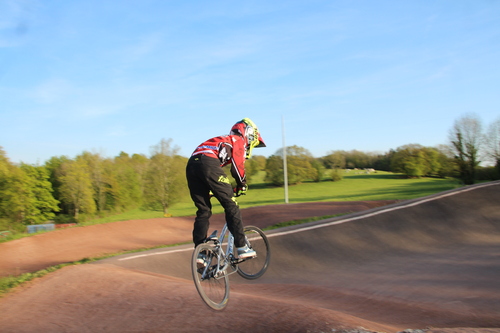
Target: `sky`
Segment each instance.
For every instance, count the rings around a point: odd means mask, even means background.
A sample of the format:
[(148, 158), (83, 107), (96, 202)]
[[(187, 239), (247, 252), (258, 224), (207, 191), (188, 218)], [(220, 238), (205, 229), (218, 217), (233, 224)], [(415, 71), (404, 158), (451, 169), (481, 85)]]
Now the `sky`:
[(500, 0), (387, 1), (383, 0), (290, 0), (208, 1), (132, 0), (0, 0), (0, 145), (11, 162), (42, 165), (53, 156), (75, 157), (85, 151), (112, 158), (122, 152), (150, 156), (151, 148), (165, 138), (186, 158), (202, 142), (211, 137), (227, 134), (234, 123), (248, 116), (257, 124), (267, 147), (255, 149), (254, 154), (270, 156), (285, 144), (306, 148), (317, 158), (336, 150), (355, 150), (383, 153), (407, 144), (418, 144), (431, 147), (448, 143), (448, 133), (457, 119), (470, 114), (477, 116), (485, 128), (500, 117)]

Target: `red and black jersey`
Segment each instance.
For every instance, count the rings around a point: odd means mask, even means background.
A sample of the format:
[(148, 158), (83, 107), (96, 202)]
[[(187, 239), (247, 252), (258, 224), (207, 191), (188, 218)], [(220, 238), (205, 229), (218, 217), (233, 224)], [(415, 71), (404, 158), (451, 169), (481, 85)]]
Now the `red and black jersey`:
[(246, 183), (245, 164), (246, 149), (243, 137), (236, 135), (225, 135), (212, 138), (204, 142), (197, 147), (193, 153), (192, 156), (201, 154), (219, 159), (222, 167), (231, 163), (231, 173), (239, 185)]

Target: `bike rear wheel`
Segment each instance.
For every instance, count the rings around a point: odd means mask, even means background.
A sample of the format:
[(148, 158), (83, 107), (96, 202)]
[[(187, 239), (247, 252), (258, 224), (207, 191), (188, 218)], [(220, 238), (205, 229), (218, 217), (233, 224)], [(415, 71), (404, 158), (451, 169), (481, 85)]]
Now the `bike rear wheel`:
[(254, 226), (248, 226), (244, 228), (244, 230), (247, 240), (247, 245), (251, 246), (257, 253), (257, 258), (248, 259), (238, 264), (238, 274), (244, 278), (249, 279), (256, 279), (262, 276), (267, 270), (270, 260), (271, 254), (268, 239), (262, 230)]
[[(196, 288), (203, 301), (212, 309), (219, 310), (223, 309), (227, 304), (229, 297), (230, 288), (228, 275), (224, 272), (223, 276), (216, 277), (215, 274), (216, 270), (219, 265), (218, 257), (213, 246), (207, 243), (202, 243), (196, 247), (192, 257), (192, 273)], [(206, 256), (206, 261), (207, 265), (204, 267), (196, 263), (199, 253), (204, 253)]]

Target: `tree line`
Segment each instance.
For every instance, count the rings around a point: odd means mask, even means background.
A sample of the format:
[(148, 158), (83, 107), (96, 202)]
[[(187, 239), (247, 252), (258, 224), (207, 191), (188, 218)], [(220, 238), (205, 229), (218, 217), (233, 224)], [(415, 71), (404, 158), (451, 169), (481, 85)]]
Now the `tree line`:
[[(11, 163), (4, 150), (0, 146), (0, 229), (46, 222), (52, 220), (59, 223), (79, 221), (92, 217), (139, 208), (162, 211), (166, 216), (170, 206), (185, 197), (187, 193), (185, 174), (186, 157), (180, 156), (177, 148), (172, 146), (172, 139), (162, 139), (157, 145), (151, 146), (150, 157), (140, 154), (130, 155), (124, 152), (113, 158), (106, 158), (97, 153), (84, 152), (72, 159), (66, 156), (53, 157), (41, 165), (18, 164)], [(288, 179), (289, 185), (307, 181), (342, 180), (343, 169), (373, 169), (401, 173), (408, 177), (456, 177), (466, 184), (471, 184), (480, 179), (491, 180), (500, 178), (500, 119), (490, 124), (487, 131), (483, 133), (481, 121), (475, 115), (467, 115), (457, 120), (449, 133), (449, 143), (435, 147), (425, 147), (418, 144), (407, 144), (382, 154), (357, 151), (332, 151), (323, 157), (315, 158), (306, 148), (295, 146), (286, 147)], [(257, 155), (247, 161), (247, 174), (249, 178), (262, 170), (266, 172), (265, 180), (271, 187), (284, 185), (283, 168), (283, 149), (278, 149), (275, 154), (267, 157)], [(490, 162), (494, 167), (479, 167), (481, 160)]]
[(130, 155), (124, 152), (113, 158), (106, 158), (97, 153), (84, 152), (73, 159), (63, 156), (50, 158), (44, 165), (12, 164), (4, 151), (0, 146), (0, 226), (44, 223), (50, 220), (63, 223), (79, 221), (111, 212), (120, 212), (141, 207), (151, 210), (161, 210), (166, 215), (170, 206), (184, 196), (187, 188), (183, 170), (188, 159), (178, 155), (178, 148), (172, 147), (172, 140), (162, 139), (158, 144), (151, 148), (151, 157), (140, 154)]
[[(494, 180), (500, 178), (500, 118), (489, 125), (487, 131), (483, 131), (483, 126), (480, 119), (474, 113), (457, 119), (448, 134), (448, 144), (442, 144), (435, 147), (427, 147), (417, 144), (410, 144), (404, 145), (383, 154), (362, 152), (357, 150), (347, 151), (338, 150), (329, 152), (326, 156), (319, 158), (313, 158), (310, 152), (305, 148), (294, 146), (286, 148), (288, 179), (288, 184), (296, 184), (306, 180), (320, 181), (326, 178), (334, 181), (342, 179), (342, 173), (338, 170), (349, 169), (371, 169), (401, 173), (407, 177), (456, 177), (464, 184), (472, 184), (478, 180)], [(283, 149), (279, 149), (276, 153), (267, 159), (266, 170), (266, 181), (278, 186), (284, 185), (283, 172)], [(479, 167), (481, 162), (490, 163), (490, 167)]]

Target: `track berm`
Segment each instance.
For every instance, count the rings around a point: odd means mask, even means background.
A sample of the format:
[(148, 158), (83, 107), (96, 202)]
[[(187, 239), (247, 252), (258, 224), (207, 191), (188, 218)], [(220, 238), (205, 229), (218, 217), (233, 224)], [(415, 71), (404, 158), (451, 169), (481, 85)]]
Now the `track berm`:
[[(118, 256), (90, 264), (70, 266), (24, 285), (0, 299), (0, 332), (334, 332), (398, 332), (409, 329), (431, 332), (500, 332), (500, 181), (462, 188), (411, 201), (393, 202), (329, 202), (255, 207), (243, 211), (245, 224), (264, 226), (305, 217), (349, 213), (345, 216), (267, 232), (272, 248), (272, 262), (264, 277), (250, 283), (236, 275), (231, 276), (231, 295), (227, 309), (219, 312), (211, 310), (200, 300), (191, 278), (189, 261), (193, 246), (187, 245)], [(56, 264), (120, 251), (190, 241), (192, 218), (170, 218), (139, 221), (130, 221), (61, 230), (0, 244), (0, 275), (16, 275)], [(223, 216), (214, 216), (212, 228), (221, 228)]]

